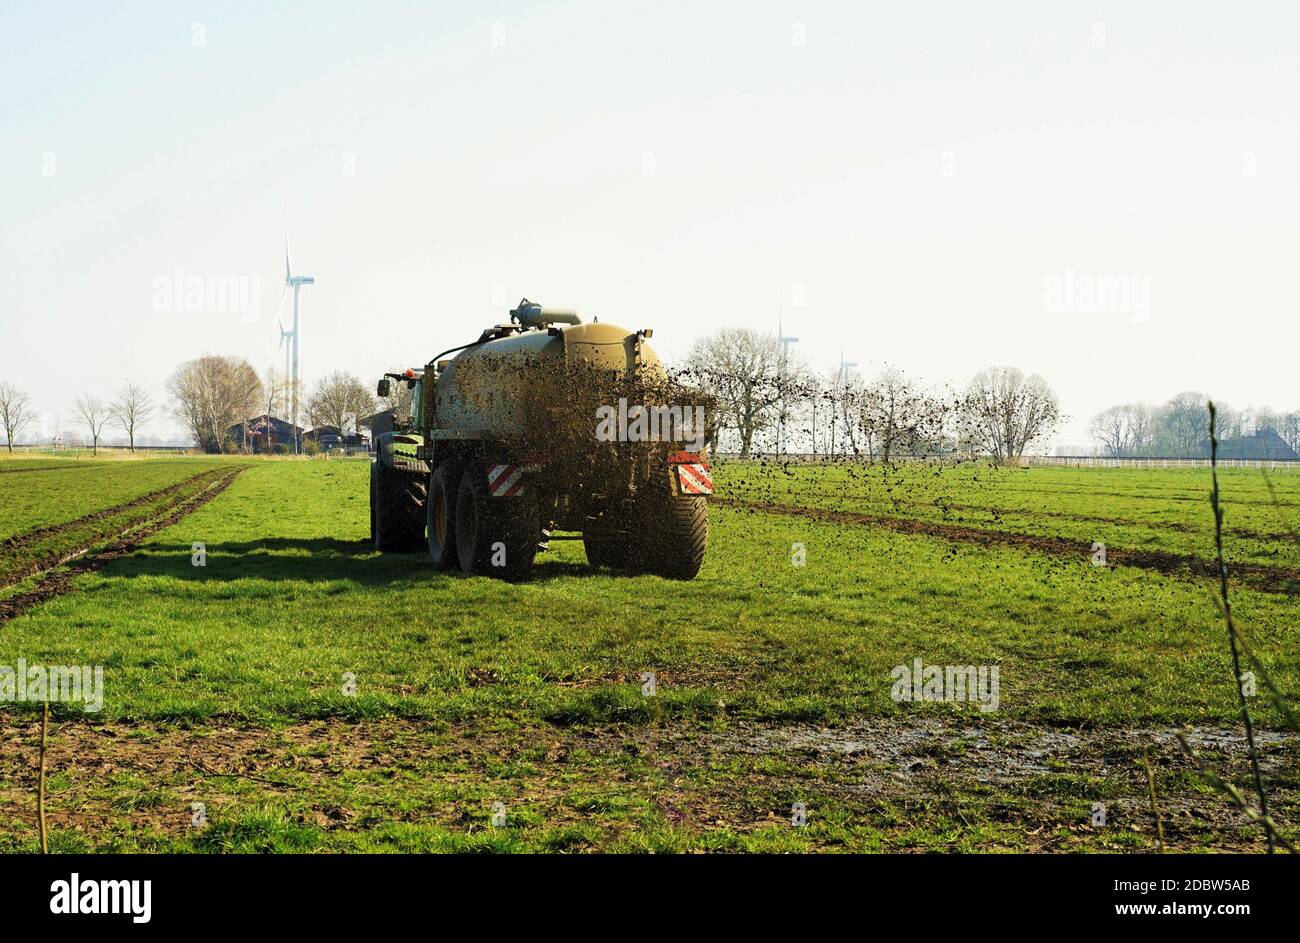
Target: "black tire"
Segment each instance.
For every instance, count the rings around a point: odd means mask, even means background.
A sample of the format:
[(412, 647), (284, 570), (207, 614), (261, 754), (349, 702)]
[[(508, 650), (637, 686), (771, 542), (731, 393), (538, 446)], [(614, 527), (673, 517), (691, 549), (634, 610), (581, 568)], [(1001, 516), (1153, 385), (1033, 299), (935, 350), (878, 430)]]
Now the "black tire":
[(701, 569), (706, 553), (708, 538), (708, 511), (706, 498), (702, 497), (667, 495), (654, 501), (642, 537), (643, 550), (641, 564), (646, 571), (669, 579), (692, 580)]
[(651, 481), (638, 497), (632, 512), (629, 531), (631, 535), (627, 569), (632, 572), (654, 574), (668, 579), (683, 580), (693, 579), (701, 569), (707, 548), (708, 532), (707, 500), (701, 496), (677, 495), (672, 488), (667, 475)]
[(540, 535), (540, 521), (533, 498), (528, 495), (494, 499), (489, 497), (485, 472), (481, 465), (471, 464), (464, 469), (457, 492), (455, 508), (455, 538), (458, 561), (463, 572), (514, 580), (525, 578), (531, 571)]
[(377, 547), (376, 540), (376, 514), (378, 479), (378, 465), (375, 461), (370, 464), (369, 489), (369, 539), (372, 547)]
[(375, 549), (381, 552), (410, 552), (420, 549), (424, 536), (426, 484), (422, 476), (399, 472), (376, 462), (375, 488), (372, 494), (372, 506), (374, 541)]
[(435, 567), (441, 570), (453, 569), (458, 566), (458, 551), (456, 541), (456, 513), (457, 497), (461, 476), (460, 467), (450, 462), (443, 462), (430, 475), (426, 505), (426, 538), (430, 556)]

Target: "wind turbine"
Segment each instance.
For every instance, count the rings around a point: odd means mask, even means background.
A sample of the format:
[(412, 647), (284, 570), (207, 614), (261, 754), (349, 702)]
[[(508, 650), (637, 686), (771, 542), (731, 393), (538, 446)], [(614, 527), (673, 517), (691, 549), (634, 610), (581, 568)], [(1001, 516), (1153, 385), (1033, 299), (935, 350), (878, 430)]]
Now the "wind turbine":
[[(277, 312), (277, 322), (280, 327), (282, 345), (287, 337), (291, 339), (290, 350), (286, 350), (286, 375), (291, 376), (291, 414), (290, 419), (294, 437), (294, 453), (299, 454), (301, 447), (300, 434), (298, 428), (299, 393), (299, 361), (300, 315), (299, 293), (302, 286), (314, 284), (315, 280), (312, 276), (294, 276), (291, 269), (288, 235), (286, 231), (285, 244), (285, 282)], [(293, 327), (291, 331), (285, 331), (283, 324), (279, 322), (279, 311), (283, 304), (285, 295), (291, 287), (293, 291)], [(290, 351), (292, 360), (291, 375), (289, 371)]]
[(785, 412), (784, 395), (784, 376), (790, 345), (798, 342), (800, 338), (783, 335), (783, 305), (779, 311), (778, 328), (778, 341), (781, 349), (780, 362), (778, 367), (781, 401), (781, 406), (778, 414), (777, 451), (778, 457), (783, 451), (784, 417)]
[[(858, 368), (857, 362), (849, 362), (844, 359), (843, 347), (841, 343), (840, 356), (840, 364), (837, 382), (840, 397), (843, 393), (847, 383), (848, 370)], [(835, 437), (837, 416), (834, 409), (834, 400), (832, 400), (832, 439), (831, 444), (832, 456), (836, 447), (836, 441)], [(847, 409), (847, 404), (842, 404), (845, 411), (846, 429), (848, 424)]]

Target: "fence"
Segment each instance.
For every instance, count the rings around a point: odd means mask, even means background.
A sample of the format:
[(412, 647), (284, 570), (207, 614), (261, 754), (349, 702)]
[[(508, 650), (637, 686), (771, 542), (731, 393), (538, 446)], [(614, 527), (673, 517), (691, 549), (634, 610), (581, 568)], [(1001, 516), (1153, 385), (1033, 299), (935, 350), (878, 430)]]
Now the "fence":
[[(1209, 457), (1189, 458), (1076, 456), (1025, 456), (1021, 463), (1033, 466), (1104, 468), (1137, 468), (1156, 469), (1179, 468), (1209, 468), (1211, 463)], [(1300, 468), (1300, 460), (1272, 459), (1217, 458), (1217, 465), (1221, 468), (1252, 468), (1283, 471)]]
[[(92, 454), (92, 447), (88, 445), (53, 445), (13, 444), (13, 453), (57, 455), (63, 457), (74, 458)], [(196, 451), (193, 446), (153, 445), (136, 444), (135, 453), (148, 452), (172, 453), (176, 454)], [(98, 445), (99, 453), (122, 453), (131, 454), (128, 445)], [(0, 452), (7, 452), (6, 447), (0, 444)]]

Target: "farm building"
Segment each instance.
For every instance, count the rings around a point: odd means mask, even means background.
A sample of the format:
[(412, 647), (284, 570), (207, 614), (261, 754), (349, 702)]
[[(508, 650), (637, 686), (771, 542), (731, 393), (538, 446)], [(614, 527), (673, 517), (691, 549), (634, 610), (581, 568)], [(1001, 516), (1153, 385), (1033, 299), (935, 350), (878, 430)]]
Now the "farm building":
[(273, 451), (281, 444), (292, 449), (295, 428), (299, 434), (305, 434), (303, 430), (286, 421), (264, 413), (245, 422), (231, 426), (227, 431), (227, 439), (256, 454), (261, 454)]
[[(1244, 436), (1221, 439), (1218, 444), (1218, 457), (1225, 459), (1249, 459), (1294, 460), (1298, 458), (1297, 452), (1272, 428), (1265, 428)], [(1203, 455), (1208, 457), (1210, 451), (1208, 438), (1202, 448)]]

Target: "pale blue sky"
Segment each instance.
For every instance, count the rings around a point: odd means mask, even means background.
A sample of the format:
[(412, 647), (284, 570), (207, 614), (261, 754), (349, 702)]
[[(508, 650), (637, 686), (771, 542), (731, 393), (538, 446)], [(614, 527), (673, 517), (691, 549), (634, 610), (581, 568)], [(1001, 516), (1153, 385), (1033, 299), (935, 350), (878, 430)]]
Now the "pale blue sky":
[[(779, 301), (804, 353), (819, 367), (835, 364), (842, 335), (848, 357), (871, 369), (888, 362), (929, 380), (963, 382), (985, 365), (1008, 362), (1045, 375), (1074, 419), (1059, 438), (1083, 443), (1086, 418), (1108, 404), (1198, 388), (1235, 403), (1300, 408), (1296, 371), (1300, 186), (1300, 17), (1288, 3), (922, 3), (532, 4), (326, 3), (6, 3), (0, 20), (0, 377), (30, 390), (39, 410), (69, 426), (71, 400), (82, 389), (108, 396), (128, 377), (157, 390), (178, 361), (207, 352), (243, 354), (261, 369), (279, 363), (275, 322), (287, 209), (296, 269), (319, 280), (304, 293), (303, 377), (343, 367), (365, 376), (470, 339), (524, 295), (633, 327), (652, 326), (661, 353), (681, 355), (697, 335), (731, 323), (775, 329)], [(190, 275), (260, 277), (260, 314), (156, 311), (153, 281), (179, 269)], [(1045, 279), (1149, 278), (1150, 312), (1053, 311), (1044, 302)]]

